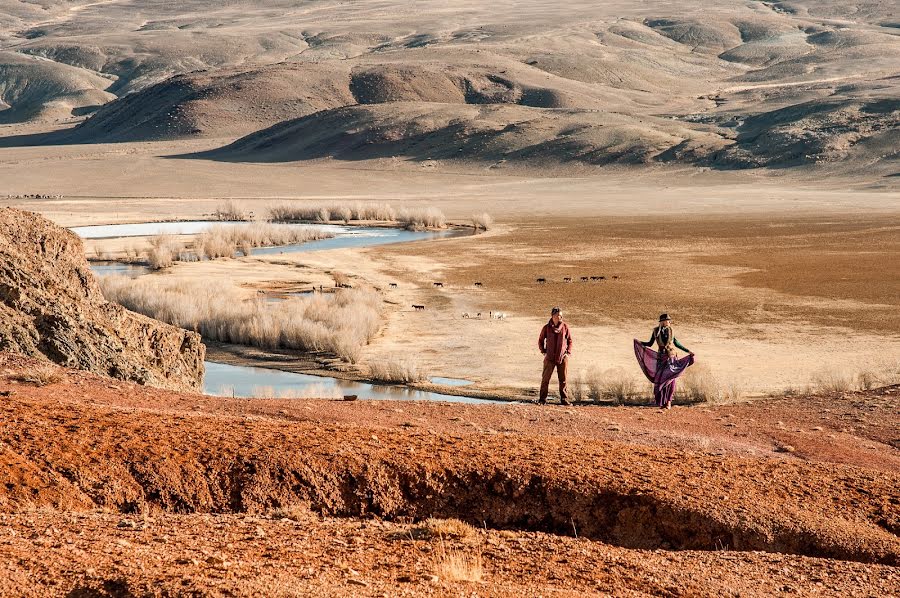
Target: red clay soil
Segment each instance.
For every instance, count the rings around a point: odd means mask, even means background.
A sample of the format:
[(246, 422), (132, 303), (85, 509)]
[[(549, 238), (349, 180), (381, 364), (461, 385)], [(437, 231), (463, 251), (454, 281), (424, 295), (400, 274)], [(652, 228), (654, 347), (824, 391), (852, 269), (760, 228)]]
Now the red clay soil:
[[(0, 554), (9, 574), (0, 583), (1, 595), (328, 595), (463, 594), (492, 595), (603, 592), (619, 595), (771, 595), (780, 591), (813, 595), (888, 595), (900, 593), (900, 462), (897, 387), (843, 396), (776, 399), (743, 405), (679, 408), (666, 413), (644, 408), (557, 407), (292, 400), (224, 399), (163, 391), (69, 371), (63, 381), (40, 387), (12, 380), (36, 363), (4, 355), (0, 360), (0, 424), (0, 513), (6, 513), (0, 536)], [(412, 523), (428, 517), (459, 518), (481, 529), (463, 548), (484, 558), (482, 582), (454, 582), (446, 575), (431, 580), (441, 542), (408, 538)], [(300, 514), (301, 524), (271, 518), (280, 507)]]

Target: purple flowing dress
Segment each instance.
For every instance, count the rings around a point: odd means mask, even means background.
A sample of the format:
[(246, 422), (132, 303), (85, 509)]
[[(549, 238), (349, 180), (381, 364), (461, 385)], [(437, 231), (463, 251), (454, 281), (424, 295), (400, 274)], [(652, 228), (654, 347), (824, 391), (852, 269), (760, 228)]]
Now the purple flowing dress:
[(670, 405), (674, 396), (676, 380), (688, 367), (694, 363), (694, 356), (690, 355), (677, 359), (670, 357), (663, 357), (661, 360), (658, 352), (642, 344), (640, 340), (634, 339), (634, 346), (635, 354), (641, 369), (649, 381), (653, 383), (654, 396), (657, 406), (662, 407)]

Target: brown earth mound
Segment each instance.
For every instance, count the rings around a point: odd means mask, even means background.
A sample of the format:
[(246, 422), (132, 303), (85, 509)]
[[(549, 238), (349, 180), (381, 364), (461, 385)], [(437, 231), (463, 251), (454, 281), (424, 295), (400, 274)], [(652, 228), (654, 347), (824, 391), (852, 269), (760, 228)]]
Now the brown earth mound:
[(68, 367), (82, 369), (138, 383), (177, 389), (198, 389), (202, 381), (205, 350), (199, 336), (128, 311), (105, 300), (85, 258), (82, 242), (76, 235), (35, 214), (3, 207), (0, 211), (0, 349), (28, 356), (38, 356)]
[(397, 102), (393, 103), (350, 107), (322, 112), (249, 135), (221, 149), (192, 156), (237, 161), (283, 162), (330, 157), (345, 160), (358, 160), (402, 156), (418, 159), (474, 160), (488, 162), (511, 161), (540, 164), (643, 164), (658, 161), (673, 161), (687, 154), (707, 155), (724, 144), (717, 135), (662, 119), (654, 119), (655, 128), (646, 126), (646, 120), (618, 114), (575, 110), (552, 110), (513, 105), (462, 105)]
[(234, 136), (247, 134), (286, 120), (302, 117), (320, 110), (341, 106), (355, 102), (349, 90), (349, 71), (340, 65), (300, 64), (281, 64), (248, 70), (229, 69), (213, 72), (190, 73), (176, 76), (103, 106), (96, 114), (69, 133), (66, 138), (72, 142), (87, 142), (94, 143), (168, 139), (198, 136)]
[[(628, 548), (765, 551), (897, 565), (900, 560), (900, 514), (897, 496), (899, 476), (848, 465), (706, 454), (670, 447), (662, 452), (656, 447), (559, 434), (436, 433), (411, 425), (374, 428), (363, 423), (335, 424), (305, 414), (300, 404), (283, 410), (268, 402), (169, 395), (133, 387), (107, 392), (90, 375), (80, 375), (42, 392), (0, 381), (0, 389), (14, 392), (2, 407), (4, 421), (16, 422), (0, 431), (5, 453), (2, 476), (11, 482), (1, 489), (3, 510), (43, 507), (87, 509), (101, 507), (128, 513), (152, 509), (178, 513), (261, 513), (290, 504), (305, 504), (323, 514), (391, 518), (456, 517), (479, 526), (577, 535)], [(153, 410), (121, 404), (155, 404)], [(7, 368), (22, 368), (21, 362), (10, 360)]]

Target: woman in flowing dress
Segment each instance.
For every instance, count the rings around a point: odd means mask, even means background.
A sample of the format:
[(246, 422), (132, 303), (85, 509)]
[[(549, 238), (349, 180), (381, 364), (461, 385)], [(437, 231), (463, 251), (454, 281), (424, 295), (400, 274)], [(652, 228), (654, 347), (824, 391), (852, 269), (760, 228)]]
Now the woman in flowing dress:
[[(639, 364), (646, 377), (653, 383), (654, 399), (658, 407), (667, 409), (671, 408), (677, 379), (695, 360), (694, 354), (686, 348), (677, 340), (668, 314), (662, 314), (659, 319), (659, 325), (654, 328), (650, 340), (645, 342), (634, 339), (634, 345), (635, 353)], [(676, 348), (689, 354), (685, 357), (678, 359), (676, 352)], [(651, 348), (655, 342), (657, 346), (656, 352)]]

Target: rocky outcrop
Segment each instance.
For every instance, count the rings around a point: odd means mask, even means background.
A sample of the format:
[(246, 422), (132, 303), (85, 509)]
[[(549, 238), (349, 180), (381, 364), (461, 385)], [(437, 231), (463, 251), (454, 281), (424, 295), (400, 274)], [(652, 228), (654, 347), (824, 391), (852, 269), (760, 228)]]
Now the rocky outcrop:
[(58, 364), (149, 385), (179, 390), (196, 390), (201, 387), (204, 370), (205, 347), (196, 333), (188, 332), (129, 311), (105, 300), (85, 258), (82, 242), (75, 234), (35, 214), (9, 208), (0, 208), (0, 350), (31, 356), (43, 357)]

